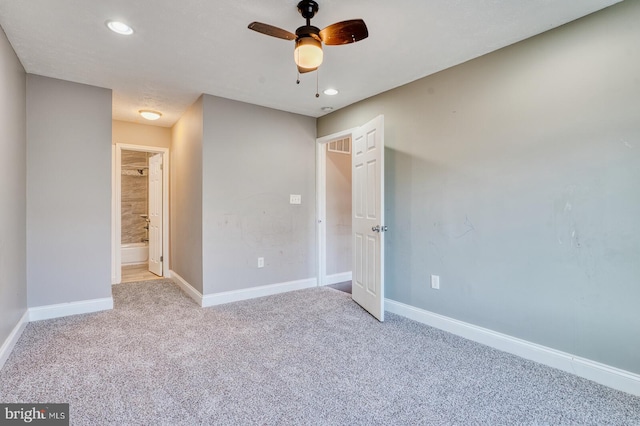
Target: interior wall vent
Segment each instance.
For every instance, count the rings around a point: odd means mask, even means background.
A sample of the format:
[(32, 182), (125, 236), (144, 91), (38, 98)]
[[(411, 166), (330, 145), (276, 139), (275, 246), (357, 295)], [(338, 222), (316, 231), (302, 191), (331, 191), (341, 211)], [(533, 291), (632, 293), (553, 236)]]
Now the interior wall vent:
[(328, 143), (327, 145), (327, 149), (329, 152), (333, 152), (345, 154), (351, 154), (351, 136), (345, 138), (336, 140)]

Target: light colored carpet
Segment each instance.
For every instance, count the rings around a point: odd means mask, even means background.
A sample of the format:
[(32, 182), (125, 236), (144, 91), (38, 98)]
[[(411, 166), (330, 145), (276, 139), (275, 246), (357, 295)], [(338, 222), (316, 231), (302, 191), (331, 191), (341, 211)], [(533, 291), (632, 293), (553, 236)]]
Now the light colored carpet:
[(200, 308), (168, 280), (114, 285), (115, 310), (111, 311), (30, 323), (0, 374), (0, 402), (27, 402), (70, 403), (71, 425), (112, 425), (285, 424), (387, 425), (396, 424), (597, 424), (640, 425), (640, 399), (562, 372), (472, 342), (388, 313), (386, 323), (379, 323), (351, 301), (350, 295), (329, 288), (311, 289), (210, 308)]

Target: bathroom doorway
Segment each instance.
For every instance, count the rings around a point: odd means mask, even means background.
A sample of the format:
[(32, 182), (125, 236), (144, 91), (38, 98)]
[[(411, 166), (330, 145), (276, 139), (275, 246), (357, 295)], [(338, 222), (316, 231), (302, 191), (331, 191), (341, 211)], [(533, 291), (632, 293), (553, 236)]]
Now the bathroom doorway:
[(164, 148), (123, 144), (115, 144), (113, 156), (114, 170), (112, 182), (113, 186), (112, 283), (139, 281), (169, 276), (169, 265), (165, 255), (168, 251), (168, 149)]

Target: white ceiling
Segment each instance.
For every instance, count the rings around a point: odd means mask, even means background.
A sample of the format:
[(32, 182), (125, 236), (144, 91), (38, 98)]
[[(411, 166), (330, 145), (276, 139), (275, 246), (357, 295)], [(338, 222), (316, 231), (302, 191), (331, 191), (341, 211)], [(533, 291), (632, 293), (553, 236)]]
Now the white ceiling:
[[(325, 114), (320, 107), (329, 106), (337, 109), (535, 35), (616, 3), (621, 0), (317, 0), (321, 8), (311, 23), (320, 28), (342, 20), (363, 18), (369, 29), (370, 37), (355, 44), (325, 47), (324, 63), (319, 70), (320, 98), (316, 98), (316, 72), (301, 75), (301, 85), (296, 85), (296, 69), (293, 59), (293, 42), (269, 37), (247, 29), (251, 21), (267, 23), (293, 32), (304, 23), (296, 8), (297, 0), (0, 0), (0, 23), (27, 72), (40, 75), (113, 89), (113, 115), (114, 119), (166, 126), (172, 126), (201, 93), (205, 93), (315, 117)], [(109, 19), (122, 20), (132, 26), (136, 33), (127, 37), (111, 33), (104, 24)], [(164, 116), (153, 124), (140, 118), (136, 111), (147, 108), (161, 111)], [(332, 98), (321, 93), (328, 86), (341, 92)]]

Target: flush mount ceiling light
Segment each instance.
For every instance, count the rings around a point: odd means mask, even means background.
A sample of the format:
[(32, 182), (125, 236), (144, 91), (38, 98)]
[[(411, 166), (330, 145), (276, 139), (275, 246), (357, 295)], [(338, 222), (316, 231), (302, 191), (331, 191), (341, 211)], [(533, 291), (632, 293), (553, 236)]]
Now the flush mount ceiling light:
[(150, 110), (140, 110), (139, 113), (142, 117), (148, 120), (155, 121), (153, 120), (158, 120), (162, 115), (161, 113), (156, 111)]
[(312, 0), (301, 0), (296, 7), (306, 21), (306, 25), (299, 27), (294, 34), (288, 31), (271, 25), (253, 21), (247, 28), (272, 37), (295, 41), (294, 59), (300, 73), (315, 71), (321, 64), (323, 60), (322, 44), (329, 45), (340, 45), (352, 43), (368, 38), (368, 31), (367, 27), (362, 19), (347, 20), (333, 24), (321, 30), (311, 24), (311, 20), (319, 9), (318, 3)]
[(118, 21), (107, 21), (107, 27), (112, 31), (119, 34), (124, 35), (130, 35), (133, 33), (133, 29), (128, 25), (122, 22)]
[(325, 89), (323, 93), (326, 95), (333, 96), (338, 94), (339, 93), (338, 90), (331, 88)]

